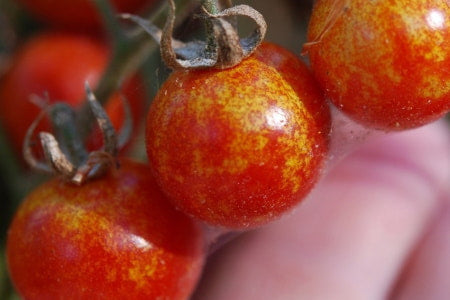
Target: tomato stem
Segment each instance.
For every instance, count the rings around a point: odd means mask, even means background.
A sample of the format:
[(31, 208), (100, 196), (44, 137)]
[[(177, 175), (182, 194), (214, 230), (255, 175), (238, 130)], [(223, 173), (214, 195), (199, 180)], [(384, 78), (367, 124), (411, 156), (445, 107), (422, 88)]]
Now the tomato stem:
[[(210, 19), (206, 19), (205, 22), (205, 27), (207, 39), (206, 41), (207, 43), (207, 51), (211, 53), (213, 52), (216, 47), (216, 39), (214, 33), (214, 29), (212, 21)], [(216, 0), (201, 0), (202, 4), (205, 10), (211, 14), (217, 14), (219, 11), (218, 7), (217, 3), (218, 4)]]
[(203, 6), (208, 12), (212, 14), (216, 14), (220, 12), (219, 11), (217, 0), (203, 0), (201, 1)]
[[(104, 105), (112, 94), (120, 85), (123, 79), (126, 78), (140, 68), (151, 54), (157, 51), (158, 45), (152, 41), (144, 30), (135, 31), (130, 33), (125, 31), (113, 9), (105, 0), (95, 0), (98, 6), (107, 30), (110, 34), (110, 37), (113, 49), (110, 61), (99, 83), (94, 92), (99, 102)], [(77, 126), (82, 137), (86, 137), (91, 130), (94, 120), (89, 106), (86, 101), (77, 114)], [(185, 19), (194, 8), (191, 1), (185, 0), (178, 0), (177, 3), (181, 18), (178, 20)], [(149, 19), (152, 23), (161, 22), (165, 17), (167, 13), (167, 3), (165, 2), (160, 8), (155, 10)]]

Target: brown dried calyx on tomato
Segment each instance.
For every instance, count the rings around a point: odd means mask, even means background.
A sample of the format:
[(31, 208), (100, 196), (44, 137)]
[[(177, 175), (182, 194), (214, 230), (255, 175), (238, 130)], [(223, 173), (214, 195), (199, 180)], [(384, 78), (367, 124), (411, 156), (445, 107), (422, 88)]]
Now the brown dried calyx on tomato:
[[(208, 36), (206, 41), (192, 41), (186, 43), (172, 38), (175, 21), (175, 5), (173, 0), (168, 0), (169, 6), (168, 18), (163, 29), (160, 29), (147, 20), (135, 15), (127, 14), (121, 14), (122, 18), (128, 19), (142, 27), (146, 31), (160, 44), (162, 58), (168, 67), (174, 69), (194, 69), (211, 68), (224, 69), (232, 67), (238, 64), (244, 59), (252, 54), (263, 40), (267, 30), (267, 25), (263, 17), (258, 11), (247, 5), (242, 5), (232, 6), (230, 1), (219, 1), (218, 13), (213, 13), (209, 12), (203, 7), (203, 17), (206, 23)], [(240, 16), (247, 17), (254, 21), (257, 27), (248, 37), (240, 38), (236, 26), (236, 17)]]
[[(75, 119), (76, 111), (63, 101), (50, 105), (45, 105), (39, 115), (29, 128), (24, 139), (23, 148), (23, 155), (25, 160), (34, 170), (49, 174), (59, 175), (66, 180), (79, 185), (91, 179), (99, 177), (106, 173), (112, 167), (118, 167), (117, 153), (126, 143), (131, 136), (132, 128), (132, 121), (131, 112), (127, 102), (123, 97), (125, 116), (124, 124), (117, 134), (106, 112), (98, 101), (86, 82), (85, 88), (87, 100), (92, 113), (99, 127), (103, 137), (103, 148), (88, 153), (77, 129)], [(39, 132), (38, 136), (44, 155), (44, 160), (37, 158), (33, 149), (33, 136), (38, 125), (47, 114), (50, 118), (56, 135), (45, 131)], [(46, 101), (39, 98), (37, 101), (42, 103)]]

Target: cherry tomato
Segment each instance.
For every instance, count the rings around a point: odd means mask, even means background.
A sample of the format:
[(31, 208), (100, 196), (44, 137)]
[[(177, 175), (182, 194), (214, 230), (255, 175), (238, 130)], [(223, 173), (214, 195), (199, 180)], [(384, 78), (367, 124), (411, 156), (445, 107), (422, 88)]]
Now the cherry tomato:
[[(47, 91), (51, 103), (58, 101), (64, 101), (75, 107), (79, 107), (83, 103), (85, 95), (84, 84), (87, 80), (92, 87), (97, 84), (108, 61), (109, 49), (104, 43), (84, 35), (52, 32), (41, 34), (26, 42), (18, 52), (12, 62), (12, 66), (0, 82), (0, 120), (16, 152), (21, 154), (22, 144), (25, 134), (31, 123), (35, 120), (41, 109), (30, 101), (30, 95), (34, 94), (43, 97)], [(123, 83), (122, 91), (129, 103), (132, 112), (134, 125), (141, 119), (145, 96), (144, 87), (136, 76)], [(113, 124), (117, 129), (121, 127), (124, 117), (122, 102), (118, 93), (110, 98), (105, 108), (110, 117)], [(101, 138), (98, 134), (89, 141), (92, 149), (101, 146), (102, 142)], [(42, 126), (38, 130), (46, 129)]]
[[(245, 228), (259, 226), (275, 219), (298, 203), (310, 190), (317, 178), (328, 144), (329, 116), (321, 94), (308, 71), (297, 58), (287, 57), (275, 47), (261, 47), (260, 59), (250, 57), (234, 68), (221, 70), (175, 71), (163, 85), (152, 103), (147, 117), (146, 140), (148, 157), (154, 173), (162, 189), (180, 210), (213, 225), (231, 228)], [(303, 76), (309, 77), (294, 86), (289, 80)], [(277, 66), (277, 60), (282, 67), (280, 72), (270, 65)], [(273, 52), (273, 59), (266, 55), (264, 51)], [(312, 87), (303, 84), (312, 81)], [(287, 68), (290, 63), (293, 69)]]
[(318, 0), (314, 7), (310, 22), (308, 35), (309, 43), (306, 48), (308, 52), (313, 70), (319, 82), (335, 105), (357, 121), (367, 126), (385, 130), (398, 130), (417, 127), (437, 119), (450, 110), (450, 33), (450, 8), (448, 1), (436, 0), (400, 0), (396, 1), (338, 0)]
[(126, 160), (122, 162), (120, 169), (112, 171), (102, 178), (78, 186), (55, 179), (45, 183), (29, 194), (18, 210), (8, 231), (7, 248), (7, 262), (13, 283), (23, 299), (188, 299), (199, 277), (204, 259), (204, 240), (199, 226), (188, 217), (173, 209), (151, 177), (147, 165)]
[[(36, 17), (45, 22), (60, 28), (62, 27), (67, 28), (74, 29), (89, 30), (101, 28), (101, 19), (93, 0), (72, 0), (68, 1), (50, 0), (19, 0), (20, 3)], [(111, 4), (118, 13), (137, 13), (144, 9), (152, 6), (158, 0), (110, 0)]]

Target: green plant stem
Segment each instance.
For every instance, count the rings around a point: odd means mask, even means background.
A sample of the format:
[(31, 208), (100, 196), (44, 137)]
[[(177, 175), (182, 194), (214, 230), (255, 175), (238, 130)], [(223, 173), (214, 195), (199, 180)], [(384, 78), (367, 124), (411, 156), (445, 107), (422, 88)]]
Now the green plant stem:
[[(210, 19), (206, 19), (205, 22), (206, 41), (207, 43), (207, 51), (212, 52), (213, 52), (216, 47), (216, 40), (214, 34), (214, 30), (212, 21)], [(217, 14), (219, 11), (218, 4), (217, 0), (201, 0), (202, 5), (207, 12), (211, 14)]]
[(203, 0), (201, 1), (203, 6), (209, 13), (213, 14), (217, 14), (219, 11), (218, 4), (217, 0)]
[[(123, 30), (119, 23), (118, 18), (105, 0), (96, 0), (103, 17), (108, 32), (110, 36), (113, 49), (110, 61), (94, 93), (99, 101), (103, 106), (120, 85), (123, 79), (136, 72), (150, 55), (158, 50), (158, 45), (142, 30), (137, 31), (132, 34), (126, 34)], [(89, 133), (94, 122), (89, 106), (85, 103), (81, 108), (78, 114), (77, 122), (77, 126), (82, 137), (86, 137)], [(192, 2), (188, 0), (178, 0), (176, 3), (179, 20), (189, 15), (193, 8)], [(149, 18), (153, 23), (157, 24), (166, 18), (167, 6), (167, 2), (161, 7), (154, 11), (153, 15)]]

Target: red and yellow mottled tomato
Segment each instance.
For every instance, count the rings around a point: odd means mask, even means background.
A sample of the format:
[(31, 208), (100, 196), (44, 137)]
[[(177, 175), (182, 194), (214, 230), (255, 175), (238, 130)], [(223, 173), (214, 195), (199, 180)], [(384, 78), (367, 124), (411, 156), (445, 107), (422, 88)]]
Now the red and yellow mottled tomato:
[(385, 130), (397, 130), (411, 128), (423, 125), (437, 119), (450, 110), (450, 6), (448, 1), (436, 0), (407, 0), (385, 1), (350, 0), (318, 0), (315, 4), (309, 25), (307, 50), (309, 54), (312, 68), (319, 82), (335, 105), (357, 121), (367, 126)]
[[(324, 115), (310, 109), (317, 105), (319, 111), (323, 109), (322, 104), (311, 104), (324, 100), (319, 91), (313, 86), (292, 85), (289, 78), (305, 76), (311, 77), (306, 68), (292, 68), (297, 74), (283, 74), (271, 66), (291, 59), (284, 56), (284, 52), (273, 51), (273, 59), (268, 59), (264, 52), (273, 49), (268, 46), (259, 54), (261, 58), (250, 57), (232, 69), (219, 70), (175, 71), (165, 82), (151, 105), (147, 119), (146, 138), (148, 157), (154, 173), (163, 190), (180, 210), (213, 225), (234, 228), (246, 228), (264, 224), (275, 219), (298, 203), (310, 190), (317, 178), (327, 147), (327, 136), (329, 128), (329, 115), (326, 109)], [(295, 58), (294, 66), (299, 64)]]
[[(328, 103), (324, 99), (323, 92), (317, 82), (304, 62), (291, 52), (284, 48), (274, 43), (268, 42), (263, 42), (253, 54), (255, 58), (276, 69), (284, 79), (288, 82), (301, 98), (302, 103), (306, 108), (311, 116), (309, 123), (311, 127), (316, 125), (316, 129), (311, 130), (326, 137), (331, 129), (331, 117)], [(315, 150), (317, 155), (322, 155), (328, 151), (326, 142), (319, 144), (320, 148)], [(328, 140), (324, 137), (323, 141)]]
[[(36, 17), (44, 22), (55, 26), (59, 28), (63, 27), (73, 29), (91, 30), (100, 28), (101, 24), (100, 16), (93, 0), (72, 0), (68, 1), (54, 0), (19, 0), (19, 2)], [(146, 8), (149, 8), (159, 0), (110, 0), (111, 4), (118, 13), (136, 13)]]
[[(84, 35), (52, 32), (37, 35), (25, 43), (14, 58), (11, 67), (0, 82), (0, 120), (16, 152), (21, 153), (22, 145), (25, 134), (31, 123), (35, 120), (41, 109), (35, 104), (30, 101), (30, 96), (34, 94), (42, 97), (48, 92), (50, 102), (63, 101), (75, 107), (79, 107), (83, 103), (85, 96), (84, 84), (87, 80), (91, 86), (95, 86), (99, 80), (107, 64), (110, 51), (106, 44), (98, 40)], [(135, 125), (141, 119), (145, 96), (144, 87), (136, 76), (124, 83), (122, 91), (129, 102)], [(117, 92), (108, 101), (105, 108), (110, 117), (113, 124), (116, 129), (120, 128), (124, 118), (123, 105)], [(93, 148), (100, 146), (102, 142), (101, 136), (96, 135), (97, 139), (91, 139), (90, 143)], [(40, 131), (46, 128), (42, 126), (37, 129)]]
[(14, 286), (24, 299), (188, 299), (200, 275), (204, 257), (204, 242), (200, 227), (188, 217), (173, 209), (151, 177), (147, 166), (139, 163), (123, 161), (120, 169), (113, 171), (101, 178), (78, 187), (55, 178), (30, 193), (18, 210), (8, 231), (7, 248), (7, 262)]

